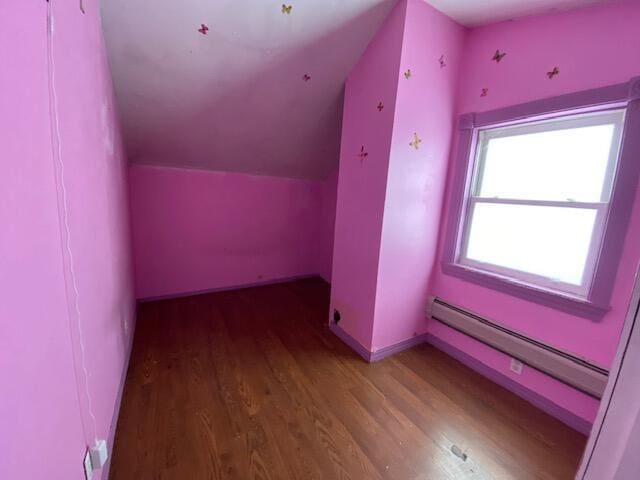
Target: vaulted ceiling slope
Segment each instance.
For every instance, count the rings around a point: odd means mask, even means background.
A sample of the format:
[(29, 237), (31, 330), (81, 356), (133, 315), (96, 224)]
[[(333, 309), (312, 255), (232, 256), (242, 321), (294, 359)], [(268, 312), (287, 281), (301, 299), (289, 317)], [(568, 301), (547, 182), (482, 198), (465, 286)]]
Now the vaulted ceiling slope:
[[(343, 86), (347, 76), (397, 0), (283, 0), (242, 0), (102, 0), (103, 25), (128, 155), (131, 162), (301, 178), (323, 179), (338, 165)], [(525, 15), (615, 0), (428, 0), (432, 5), (463, 25), (476, 25)]]
[(470, 27), (477, 26), (532, 15), (558, 12), (600, 3), (611, 3), (619, 0), (427, 0), (430, 4), (462, 25)]
[(343, 88), (347, 75), (397, 0), (287, 0), (283, 7), (282, 0), (159, 0), (149, 1), (109, 0), (102, 3), (103, 24), (128, 155), (132, 162), (291, 177), (322, 179), (338, 164)]

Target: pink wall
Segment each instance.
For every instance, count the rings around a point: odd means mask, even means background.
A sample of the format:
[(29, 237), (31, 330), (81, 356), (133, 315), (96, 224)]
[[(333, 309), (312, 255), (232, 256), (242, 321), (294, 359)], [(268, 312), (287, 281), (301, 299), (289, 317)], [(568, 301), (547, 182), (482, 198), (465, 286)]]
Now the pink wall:
[[(458, 93), (458, 113), (488, 110), (550, 96), (628, 81), (631, 77), (640, 75), (640, 36), (637, 29), (640, 24), (640, 2), (624, 2), (600, 7), (592, 7), (554, 15), (533, 17), (474, 29), (468, 35)], [(610, 365), (615, 351), (640, 254), (640, 199), (637, 196), (631, 223), (613, 293), (610, 312), (599, 322), (577, 317), (445, 275), (438, 268), (433, 277), (432, 292), (450, 302), (474, 311), (538, 339), (606, 366)], [(530, 369), (526, 369), (521, 377), (513, 374), (508, 370), (508, 359), (503, 355), (485, 347), (438, 323), (429, 324), (429, 332), (434, 335), (587, 420), (593, 421), (598, 402)], [(500, 63), (492, 62), (491, 58), (496, 49), (508, 53)], [(551, 81), (544, 74), (556, 65), (561, 73)], [(488, 88), (488, 96), (480, 97), (481, 88)]]
[[(0, 288), (3, 294), (0, 304), (0, 424), (0, 478), (15, 479), (63, 478), (81, 480), (84, 476), (81, 468), (85, 447), (97, 438), (109, 438), (134, 325), (134, 305), (130, 261), (125, 160), (120, 143), (96, 2), (85, 2), (86, 16), (81, 13), (76, 2), (3, 2), (0, 6), (0, 54), (4, 66), (0, 81), (0, 129), (5, 162), (0, 181), (0, 220), (5, 227), (0, 238)], [(51, 5), (55, 16), (53, 46), (60, 125), (60, 140), (67, 200), (63, 200), (60, 165), (52, 143), (47, 66), (46, 11)], [(96, 426), (89, 417), (84, 377), (80, 367), (80, 348), (75, 300), (80, 310), (89, 390)], [(72, 250), (78, 298), (74, 292), (67, 246)], [(63, 225), (65, 218), (69, 227), (69, 238)]]
[[(334, 246), (331, 300), (331, 310), (338, 309), (342, 316), (340, 327), (367, 349), (371, 348), (378, 267), (388, 165), (395, 106), (406, 3), (399, 1), (348, 77), (345, 92), (337, 198)], [(363, 146), (368, 155), (362, 160), (357, 156)], [(383, 101), (384, 107), (382, 111), (377, 110), (378, 103)]]
[(137, 298), (150, 298), (246, 285), (319, 273), (320, 268), (319, 251), (322, 182), (241, 174), (133, 165), (130, 169), (131, 202)]
[[(426, 327), (424, 312), (429, 292), (429, 280), (436, 260), (440, 217), (454, 116), (455, 90), (465, 29), (421, 0), (408, 0), (400, 65), (391, 151), (389, 161), (374, 319), (373, 351), (392, 345), (425, 331)], [(415, 131), (422, 142), (417, 150), (410, 145)], [(413, 73), (408, 80), (400, 73), (409, 69)], [(446, 66), (441, 68), (439, 60), (442, 55)]]

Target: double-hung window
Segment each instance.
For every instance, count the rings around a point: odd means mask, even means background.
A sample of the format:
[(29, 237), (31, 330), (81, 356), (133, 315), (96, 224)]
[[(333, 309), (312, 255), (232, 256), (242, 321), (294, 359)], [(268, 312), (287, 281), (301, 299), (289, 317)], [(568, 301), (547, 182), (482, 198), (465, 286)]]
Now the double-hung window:
[(535, 115), (468, 128), (463, 173), (457, 181), (463, 186), (458, 189), (456, 218), (449, 219), (448, 257), (445, 271), (536, 301), (571, 309), (567, 301), (582, 308), (606, 309), (608, 300), (598, 296), (595, 288), (600, 273), (599, 282), (611, 281), (611, 275), (604, 279), (602, 272), (608, 271), (620, 251), (603, 255), (605, 242), (618, 241), (627, 225), (613, 224), (629, 214), (612, 219), (612, 208), (630, 211), (633, 195), (625, 194), (623, 198), (629, 205), (613, 205), (614, 191), (620, 175), (637, 175), (637, 166), (621, 171), (621, 159), (627, 104), (617, 103), (590, 110), (569, 109), (548, 115)]

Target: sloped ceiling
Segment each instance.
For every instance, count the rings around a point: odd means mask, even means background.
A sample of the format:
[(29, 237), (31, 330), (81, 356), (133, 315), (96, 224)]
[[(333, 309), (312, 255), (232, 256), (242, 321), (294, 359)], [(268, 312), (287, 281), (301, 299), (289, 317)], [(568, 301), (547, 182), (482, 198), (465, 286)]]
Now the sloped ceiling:
[[(323, 179), (338, 163), (343, 86), (348, 74), (397, 0), (286, 0), (287, 9), (283, 9), (282, 0), (102, 0), (103, 25), (128, 155), (131, 162), (302, 178)], [(428, 0), (431, 4), (462, 24), (473, 25), (559, 8), (567, 8), (612, 0)]]
[(290, 0), (291, 12), (283, 11), (281, 0), (107, 0), (102, 3), (103, 25), (128, 155), (131, 162), (305, 178), (323, 178), (338, 164), (343, 85), (348, 73), (397, 0)]
[(600, 3), (611, 3), (617, 0), (427, 0), (430, 4), (461, 24), (469, 27), (513, 19), (519, 17), (537, 14), (552, 13)]

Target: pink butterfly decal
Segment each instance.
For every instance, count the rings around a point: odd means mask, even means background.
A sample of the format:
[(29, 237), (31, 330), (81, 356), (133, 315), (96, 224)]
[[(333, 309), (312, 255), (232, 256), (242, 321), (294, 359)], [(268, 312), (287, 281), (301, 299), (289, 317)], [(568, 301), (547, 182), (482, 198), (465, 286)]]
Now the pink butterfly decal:
[(559, 74), (559, 68), (556, 66), (550, 71), (546, 73), (549, 79), (553, 79), (555, 76)]
[(307, 81), (311, 80), (311, 76), (305, 73), (302, 78), (305, 82), (309, 82)]
[(377, 110), (380, 112), (384, 109), (384, 105), (382, 101), (380, 101), (377, 106)]
[(444, 68), (446, 65), (445, 61), (444, 60), (444, 54), (442, 54), (439, 59), (440, 68)]
[(364, 146), (361, 146), (361, 150), (360, 151), (357, 155), (360, 159), (361, 164), (368, 155), (368, 152), (365, 151)]
[(482, 88), (480, 96), (482, 97), (486, 97), (488, 94), (488, 88)]
[(498, 50), (496, 50), (493, 57), (492, 58), (493, 61), (497, 61), (495, 62), (498, 63), (503, 59), (506, 54), (506, 52), (500, 52), (499, 48)]
[(198, 30), (201, 34), (206, 35), (209, 29), (209, 28), (207, 25), (203, 24), (201, 24), (201, 26)]

